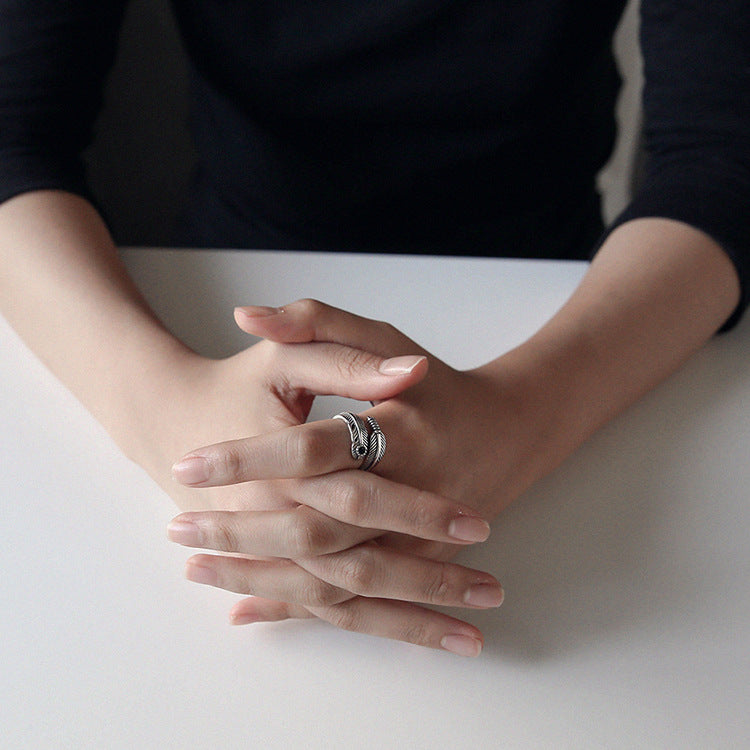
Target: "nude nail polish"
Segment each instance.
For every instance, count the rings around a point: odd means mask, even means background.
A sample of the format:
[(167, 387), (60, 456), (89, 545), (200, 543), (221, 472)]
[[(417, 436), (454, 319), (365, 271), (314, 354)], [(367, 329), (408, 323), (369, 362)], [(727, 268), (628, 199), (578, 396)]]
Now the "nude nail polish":
[(203, 456), (192, 456), (183, 459), (172, 467), (173, 478), (182, 484), (191, 485), (199, 484), (208, 480), (211, 474), (211, 468), (209, 463)]
[(194, 563), (189, 560), (186, 565), (185, 570), (185, 574), (187, 579), (193, 582), (214, 586), (218, 584), (218, 575), (213, 569)]
[(379, 373), (386, 375), (401, 375), (410, 373), (421, 361), (427, 359), (423, 356), (400, 356), (384, 360), (379, 367)]
[(235, 311), (252, 318), (265, 317), (278, 314), (283, 311), (281, 308), (265, 306), (248, 306), (244, 307), (239, 307), (235, 308)]
[(230, 624), (236, 626), (252, 624), (260, 621), (256, 615), (252, 614), (240, 613), (242, 614), (230, 614)]
[(168, 537), (170, 541), (187, 546), (198, 547), (202, 545), (202, 534), (198, 525), (192, 522), (175, 520), (170, 523), (167, 528)]
[(470, 657), (477, 657), (481, 652), (482, 648), (482, 644), (480, 640), (470, 636), (454, 634), (456, 635), (447, 635), (442, 638), (440, 642), (441, 647), (446, 650), (461, 656)]
[(464, 603), (470, 606), (485, 608), (491, 608), (498, 607), (502, 604), (504, 597), (504, 593), (501, 587), (494, 584), (477, 584), (468, 589), (464, 596)]
[(480, 542), (484, 541), (489, 537), (490, 531), (490, 525), (483, 519), (478, 517), (462, 515), (452, 520), (449, 525), (448, 532), (449, 536), (455, 539), (466, 542)]

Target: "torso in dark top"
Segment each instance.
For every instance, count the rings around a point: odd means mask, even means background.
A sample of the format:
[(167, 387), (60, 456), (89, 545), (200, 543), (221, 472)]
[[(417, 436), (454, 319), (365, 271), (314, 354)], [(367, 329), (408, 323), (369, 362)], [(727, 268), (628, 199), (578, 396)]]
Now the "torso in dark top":
[(598, 226), (597, 207), (592, 200), (595, 174), (608, 158), (614, 138), (613, 107), (619, 84), (611, 52), (611, 37), (624, 1), (515, 0), (366, 2), (303, 0), (270, 2), (175, 0), (175, 7), (194, 71), (194, 131), (201, 162), (190, 210), (196, 232), (196, 208), (205, 203), (214, 244), (237, 245), (243, 224), (268, 228), (273, 244), (330, 249), (585, 257)]
[[(593, 249), (600, 222), (593, 177), (608, 158), (615, 134), (613, 111), (619, 83), (611, 51), (611, 37), (626, 0), (172, 0), (193, 68), (193, 129), (200, 158), (182, 236), (191, 245), (501, 255), (527, 257), (582, 258)], [(654, 215), (685, 222), (713, 237), (733, 260), (741, 281), (742, 299), (732, 323), (750, 301), (750, 5), (746, 0), (641, 0), (641, 45), (644, 61), (644, 143), (649, 157), (644, 180), (616, 223)], [(89, 141), (126, 0), (3, 0), (0, 4), (0, 202), (28, 190), (59, 189), (88, 195), (80, 153)]]

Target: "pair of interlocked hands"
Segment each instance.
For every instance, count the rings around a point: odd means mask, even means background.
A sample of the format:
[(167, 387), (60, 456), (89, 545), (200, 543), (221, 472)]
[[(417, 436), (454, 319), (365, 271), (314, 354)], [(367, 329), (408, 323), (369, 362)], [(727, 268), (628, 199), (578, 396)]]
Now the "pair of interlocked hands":
[[(495, 368), (457, 371), (428, 354), (389, 324), (365, 319), (308, 299), (281, 308), (239, 307), (234, 316), (239, 327), (263, 340), (221, 365), (232, 368), (234, 359), (250, 374), (247, 397), (252, 405), (244, 437), (192, 450), (172, 467), (175, 499), (182, 508), (199, 508), (179, 514), (168, 526), (169, 539), (191, 547), (231, 554), (196, 554), (186, 562), (188, 579), (252, 596), (236, 603), (229, 617), (236, 624), (318, 616), (338, 627), (476, 657), (484, 641), (475, 626), (424, 605), (472, 608), (498, 607), (504, 591), (492, 575), (448, 562), (462, 547), (488, 539), (489, 521), (523, 489), (523, 479), (514, 475), (519, 458), (512, 449), (522, 421), (519, 405), (522, 395)], [(370, 472), (359, 471), (350, 453), (350, 437), (345, 422), (333, 419), (305, 423), (315, 396), (333, 394), (375, 404), (362, 415), (376, 418), (389, 443), (384, 459)]]

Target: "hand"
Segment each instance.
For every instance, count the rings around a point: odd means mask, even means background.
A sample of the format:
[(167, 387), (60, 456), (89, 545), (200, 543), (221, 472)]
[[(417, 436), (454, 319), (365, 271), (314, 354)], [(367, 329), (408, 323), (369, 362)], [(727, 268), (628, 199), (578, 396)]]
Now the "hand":
[(427, 362), (417, 355), (389, 361), (348, 347), (315, 343), (302, 347), (262, 341), (227, 359), (211, 360), (195, 355), (186, 361), (182, 360), (165, 373), (160, 373), (160, 386), (165, 397), (155, 399), (149, 422), (143, 425), (143, 432), (130, 441), (128, 452), (131, 458), (144, 467), (182, 509), (268, 509), (268, 493), (263, 493), (260, 483), (190, 490), (174, 481), (170, 470), (174, 460), (193, 446), (243, 436), (256, 435), (303, 423), (306, 419), (315, 394), (335, 392), (359, 399), (386, 398), (425, 377)]
[[(441, 543), (481, 541), (487, 538), (489, 527), (474, 511), (457, 503), (352, 469), (312, 476), (306, 481), (283, 479), (264, 483), (268, 493), (276, 493), (278, 505), (301, 503), (292, 509), (261, 512), (186, 513), (178, 516), (168, 528), (171, 540), (191, 546), (231, 553), (245, 557), (194, 556), (187, 563), (188, 579), (256, 596), (233, 609), (236, 624), (315, 615), (341, 627), (476, 655), (481, 647), (481, 633), (466, 623), (409, 603), (420, 602), (450, 606), (487, 607), (500, 605), (504, 592), (491, 575), (452, 564), (421, 558), (402, 550), (390, 549), (378, 542), (360, 543), (382, 535), (381, 529), (410, 533)], [(272, 465), (256, 467), (255, 476), (269, 478), (276, 474), (303, 474), (306, 458), (294, 450), (292, 461), (277, 473)], [(262, 454), (261, 443), (268, 437), (267, 446), (286, 441), (296, 429), (290, 428), (255, 440)], [(341, 422), (326, 421), (339, 429), (338, 440), (344, 444)]]
[[(258, 316), (255, 308), (238, 308), (234, 316), (241, 329), (270, 341), (303, 344), (328, 341), (386, 358), (407, 352), (426, 356), (430, 369), (421, 380), (388, 399), (377, 400), (376, 407), (363, 413), (376, 418), (386, 434), (389, 447), (385, 457), (374, 471), (382, 477), (466, 503), (491, 520), (537, 477), (533, 469), (534, 436), (538, 433), (538, 422), (530, 396), (539, 402), (539, 389), (528, 367), (512, 352), (486, 366), (461, 372), (438, 360), (391, 325), (357, 316), (315, 301), (303, 300), (282, 308), (283, 312)], [(330, 471), (345, 468), (346, 452), (341, 450), (342, 425), (316, 424), (298, 432), (308, 450), (319, 450), (330, 462), (315, 468)], [(232, 469), (212, 479), (211, 484), (235, 481), (243, 463), (250, 461), (256, 444), (242, 441), (226, 445), (220, 455), (233, 464)], [(279, 458), (271, 452), (268, 459), (272, 467)]]
[[(328, 554), (323, 546), (316, 555), (283, 547), (284, 533), (275, 540), (275, 555), (293, 557), (296, 561), (251, 561), (200, 556), (189, 565), (189, 576), (239, 591), (267, 596), (243, 601), (233, 609), (236, 621), (245, 622), (315, 614), (342, 626), (437, 647), (460, 631), (464, 653), (478, 651), (482, 635), (468, 624), (448, 620), (416, 605), (384, 601), (382, 597), (420, 602), (465, 605), (482, 597), (469, 595), (468, 574), (432, 560), (449, 558), (457, 548), (426, 532), (433, 509), (433, 495), (423, 488), (441, 490), (439, 497), (470, 497), (490, 518), (512, 497), (513, 484), (503, 485), (503, 468), (508, 473), (513, 461), (503, 462), (499, 445), (505, 436), (494, 421), (481, 416), (497, 412), (498, 385), (480, 372), (459, 373), (432, 358), (428, 377), (421, 383), (369, 411), (382, 425), (391, 447), (376, 471), (381, 478), (346, 469), (352, 464), (346, 448), (348, 434), (344, 424), (330, 420), (250, 440), (241, 440), (193, 452), (207, 461), (201, 487), (273, 477), (310, 476), (316, 478), (295, 484), (298, 502), (314, 504), (320, 495), (320, 482), (326, 482), (326, 493), (338, 498), (338, 507), (316, 505), (326, 514), (335, 514), (353, 524), (403, 532), (380, 537), (377, 547), (347, 549), (352, 537), (342, 536), (336, 542), (339, 552)], [(365, 341), (376, 352), (416, 351), (416, 345), (391, 327), (308, 301), (284, 307), (284, 312), (248, 316), (239, 310), (235, 318), (244, 330), (275, 339), (303, 343), (318, 338)], [(204, 517), (189, 519), (214, 530), (214, 541), (206, 538), (197, 546), (253, 554), (274, 554), (271, 549), (258, 547), (257, 519)], [(405, 529), (399, 513), (404, 495), (414, 491), (419, 486), (415, 508), (422, 522)], [(497, 606), (503, 597), (495, 580), (485, 576), (480, 584), (484, 606)], [(374, 495), (385, 509), (376, 520), (362, 516)], [(423, 449), (414, 455), (398, 457), (393, 448), (418, 445)], [(361, 594), (336, 605), (330, 598), (342, 596), (341, 590)], [(234, 545), (216, 545), (216, 537), (224, 538), (229, 524)], [(320, 580), (337, 590), (324, 589), (329, 599), (320, 598)], [(467, 445), (457, 440), (455, 426), (468, 435)], [(383, 484), (383, 477), (400, 480), (396, 492), (390, 492), (393, 483)], [(300, 581), (305, 581), (310, 599), (300, 598)], [(487, 454), (473, 453), (476, 438)], [(273, 576), (273, 593), (263, 586)], [(292, 453), (286, 448), (291, 440), (297, 448)], [(318, 577), (301, 576), (300, 569)], [(204, 570), (197, 576), (192, 564)], [(414, 577), (415, 565), (422, 577)]]

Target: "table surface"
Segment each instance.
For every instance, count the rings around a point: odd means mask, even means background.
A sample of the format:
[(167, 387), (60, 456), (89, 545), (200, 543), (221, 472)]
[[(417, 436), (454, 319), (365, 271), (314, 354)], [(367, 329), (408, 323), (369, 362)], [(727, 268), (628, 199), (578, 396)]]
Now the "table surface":
[[(2, 606), (0, 614), (0, 746), (11, 748), (535, 748), (737, 748), (750, 737), (750, 524), (748, 438), (750, 431), (750, 321), (714, 340), (675, 376), (598, 434), (551, 476), (538, 484), (495, 522), (491, 539), (461, 559), (494, 572), (506, 587), (506, 603), (497, 611), (468, 614), (486, 635), (486, 648), (478, 661), (341, 631), (310, 621), (231, 628), (226, 613), (237, 596), (184, 581), (181, 568), (189, 552), (165, 541), (165, 525), (175, 512), (171, 502), (141, 470), (123, 458), (102, 429), (0, 321), (0, 495)], [(458, 367), (475, 366), (524, 340), (563, 302), (585, 270), (584, 264), (564, 262), (131, 249), (122, 253), (145, 294), (172, 330), (206, 354), (220, 357), (247, 344), (230, 319), (234, 304), (278, 304), (311, 295), (371, 317), (388, 319), (437, 355)], [(318, 416), (329, 415), (338, 404), (329, 400), (318, 408)]]

